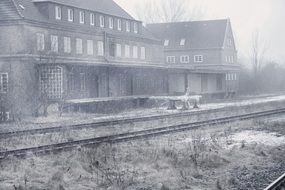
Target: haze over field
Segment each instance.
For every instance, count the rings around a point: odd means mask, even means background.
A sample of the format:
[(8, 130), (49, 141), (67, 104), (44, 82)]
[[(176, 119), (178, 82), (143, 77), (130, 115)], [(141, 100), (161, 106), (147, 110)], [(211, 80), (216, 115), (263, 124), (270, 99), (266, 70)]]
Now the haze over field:
[[(280, 63), (285, 64), (285, 56), (284, 52), (285, 40), (285, 25), (283, 21), (285, 17), (285, 0), (186, 0), (189, 4), (189, 12), (193, 6), (197, 7), (202, 13), (202, 17), (198, 17), (204, 20), (210, 19), (229, 18), (231, 19), (236, 39), (236, 42), (238, 47), (239, 57), (249, 57), (251, 46), (253, 33), (258, 31), (261, 39), (267, 44), (268, 48), (265, 59), (279, 62)], [(151, 0), (114, 0), (125, 9), (133, 16), (138, 19), (137, 14), (138, 10)], [(159, 1), (161, 0), (154, 0)]]

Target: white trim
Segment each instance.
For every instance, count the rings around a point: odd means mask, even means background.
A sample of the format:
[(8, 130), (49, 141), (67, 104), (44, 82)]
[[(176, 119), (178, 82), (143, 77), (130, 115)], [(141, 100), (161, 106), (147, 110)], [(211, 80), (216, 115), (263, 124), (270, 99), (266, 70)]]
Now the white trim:
[(126, 32), (130, 32), (130, 27), (131, 29), (130, 22), (130, 21), (126, 21)]
[(196, 63), (200, 63), (204, 61), (204, 59), (203, 55), (194, 55), (194, 62)]
[(93, 26), (95, 25), (95, 14), (94, 13), (90, 13), (90, 25)]
[(190, 61), (189, 56), (187, 55), (181, 55), (180, 58), (180, 62), (183, 63), (189, 63)]
[(62, 16), (62, 11), (61, 7), (56, 5), (55, 8), (55, 19), (57, 20), (61, 20)]
[(119, 19), (117, 21), (117, 28), (120, 32), (122, 29), (122, 21), (123, 20)]
[(109, 17), (108, 21), (109, 19), (109, 28), (112, 29), (114, 28), (114, 19), (111, 17)]
[(180, 41), (180, 46), (184, 46), (186, 42), (186, 39), (184, 38), (183, 37)]
[(83, 11), (79, 11), (79, 23), (81, 24), (85, 24), (85, 12)]
[(68, 20), (69, 22), (73, 22), (74, 20), (74, 13), (73, 9), (68, 8)]
[(164, 46), (169, 46), (169, 41), (170, 40), (166, 39), (164, 41)]
[(166, 56), (166, 62), (169, 63), (175, 63), (176, 61), (176, 57), (174, 56)]
[(105, 27), (105, 19), (103, 15), (100, 15), (99, 17), (100, 27), (103, 28)]

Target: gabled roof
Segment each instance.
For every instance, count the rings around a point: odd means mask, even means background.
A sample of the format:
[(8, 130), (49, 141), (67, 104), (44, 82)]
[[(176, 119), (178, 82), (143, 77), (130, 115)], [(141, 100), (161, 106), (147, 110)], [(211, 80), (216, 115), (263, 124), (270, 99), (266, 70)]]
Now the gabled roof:
[(51, 2), (70, 6), (97, 12), (101, 12), (102, 13), (120, 17), (133, 20), (134, 18), (131, 16), (117, 4), (112, 0), (29, 0), (32, 1), (35, 3), (40, 2)]
[(21, 17), (20, 13), (19, 13), (15, 4), (14, 5), (14, 1), (8, 0), (0, 0), (0, 20), (9, 20), (20, 19)]
[[(169, 45), (166, 49), (202, 49), (215, 48), (219, 48), (223, 47), (225, 37), (229, 20), (227, 19), (223, 19), (221, 20), (195, 21), (187, 22), (165, 23), (152, 24), (148, 24), (147, 27), (156, 37), (162, 40), (169, 40)], [(185, 39), (185, 46), (180, 46), (181, 39)]]

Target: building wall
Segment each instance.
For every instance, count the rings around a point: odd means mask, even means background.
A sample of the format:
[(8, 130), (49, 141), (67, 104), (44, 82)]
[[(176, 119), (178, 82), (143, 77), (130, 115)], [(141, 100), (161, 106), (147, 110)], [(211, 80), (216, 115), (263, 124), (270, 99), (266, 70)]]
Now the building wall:
[(185, 93), (186, 89), (186, 85), (185, 74), (183, 73), (173, 73), (169, 74), (169, 79), (168, 77), (169, 83), (169, 94), (174, 95), (180, 95), (184, 93)]

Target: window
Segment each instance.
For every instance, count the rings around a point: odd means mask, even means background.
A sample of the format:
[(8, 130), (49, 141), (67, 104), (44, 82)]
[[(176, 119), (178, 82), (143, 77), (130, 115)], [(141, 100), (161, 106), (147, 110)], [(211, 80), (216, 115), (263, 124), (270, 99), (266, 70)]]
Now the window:
[(71, 41), (70, 37), (64, 37), (64, 52), (67, 53), (71, 53)]
[(92, 13), (90, 13), (90, 25), (93, 26), (95, 25), (95, 15)]
[(117, 22), (117, 28), (120, 32), (122, 29), (122, 23), (121, 19), (118, 19)]
[(128, 21), (126, 21), (126, 32), (130, 32), (130, 22)]
[(104, 45), (103, 41), (99, 41), (97, 42), (98, 50), (98, 56), (104, 56)]
[(175, 57), (176, 56), (167, 56), (166, 58), (166, 62), (169, 63), (175, 63), (176, 62)]
[(80, 11), (79, 14), (79, 20), (80, 24), (84, 24), (85, 22), (85, 13), (82, 11)]
[(122, 56), (121, 45), (122, 44), (116, 44), (116, 57), (121, 57)]
[(203, 56), (201, 55), (195, 55), (194, 58), (194, 62), (203, 62)]
[(180, 44), (180, 46), (184, 46), (185, 44), (186, 39), (185, 41), (185, 39), (181, 39)]
[(146, 58), (146, 54), (145, 47), (141, 47), (141, 59), (145, 60), (144, 59)]
[(55, 6), (55, 16), (56, 20), (61, 20), (61, 7), (59, 6)]
[(82, 39), (77, 38), (76, 41), (76, 54), (82, 54), (83, 52)]
[(0, 76), (1, 76), (0, 79), (0, 92), (3, 93), (7, 93), (8, 91), (8, 73), (1, 73)]
[(180, 62), (183, 63), (189, 63), (189, 56), (187, 55), (182, 55), (184, 56), (180, 56)]
[(74, 20), (74, 16), (73, 9), (68, 9), (68, 20), (69, 22), (73, 22)]
[(134, 33), (138, 33), (138, 24), (136, 23), (134, 23)]
[(116, 46), (114, 42), (110, 42), (109, 45), (109, 55), (113, 57), (114, 57), (116, 52), (115, 53), (116, 47)]
[(40, 70), (40, 89), (41, 93), (48, 97), (50, 99), (58, 99), (62, 98), (63, 86), (63, 71), (61, 67), (55, 66), (42, 66)]
[(86, 89), (86, 77), (85, 73), (80, 73), (80, 89), (81, 91), (85, 91)]
[(52, 35), (51, 36), (51, 51), (54, 52), (58, 52), (58, 36)]
[(114, 21), (113, 18), (109, 17), (109, 28), (112, 29), (113, 29), (114, 25)]
[(138, 58), (138, 47), (137, 46), (133, 46), (133, 58)]
[(165, 40), (164, 42), (164, 46), (168, 46), (169, 44), (169, 40)]
[(68, 88), (70, 91), (74, 91), (75, 89), (75, 80), (74, 73), (70, 72), (72, 73), (69, 73)]
[(100, 15), (99, 19), (100, 17), (100, 27), (102, 27), (102, 29), (105, 25), (105, 21), (104, 16)]
[(130, 46), (129, 45), (125, 45), (125, 57), (129, 58), (130, 56)]
[(45, 49), (45, 45), (44, 34), (40, 33), (35, 34), (37, 35), (37, 50), (39, 51), (43, 51)]
[(93, 41), (94, 40), (87, 40), (87, 54), (89, 55), (93, 55), (94, 54)]

